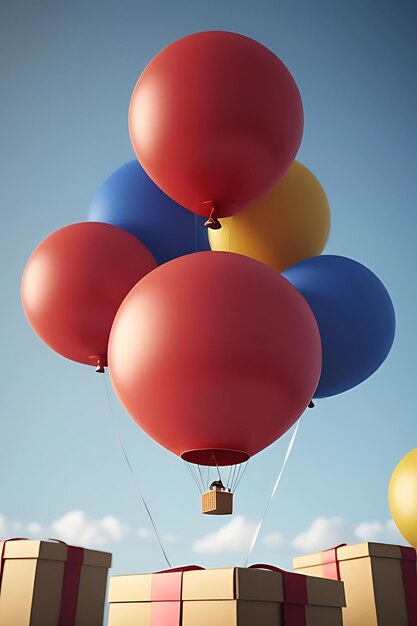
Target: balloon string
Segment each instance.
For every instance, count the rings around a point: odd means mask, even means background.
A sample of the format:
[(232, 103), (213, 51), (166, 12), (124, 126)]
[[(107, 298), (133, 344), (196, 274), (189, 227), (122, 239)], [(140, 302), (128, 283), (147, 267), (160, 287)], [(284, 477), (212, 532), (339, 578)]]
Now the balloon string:
[(233, 467), (232, 464), (229, 469), (229, 473), (226, 485), (226, 488), (229, 489), (231, 484), (230, 479)]
[[(194, 472), (190, 464), (188, 464), (184, 459), (184, 463), (186, 467), (198, 488), (201, 494), (203, 493), (203, 490), (202, 490), (197, 477)], [(204, 486), (203, 484), (203, 488), (204, 490)]]
[(262, 526), (266, 516), (275, 494), (279, 485), (286, 465), (291, 453), (298, 431), (301, 421), (301, 417), (297, 423), (294, 430), (285, 455), (284, 460), (275, 483), (271, 494), (263, 515), (259, 523), (258, 524), (254, 534), (252, 540), (247, 556), (244, 566), (247, 568), (250, 557), (259, 535)]
[(233, 492), (235, 493), (245, 473), (249, 463), (250, 459), (246, 462), (242, 473), (238, 479), (234, 487)]
[(115, 432), (120, 445), (121, 450), (127, 465), (134, 480), (140, 497), (153, 529), (156, 537), (164, 558), (169, 568), (173, 568), (167, 556), (155, 523), (147, 503), (143, 495), (140, 483), (138, 478), (134, 472), (125, 449), (112, 407), (106, 378), (108, 377), (105, 374), (103, 377), (106, 394), (113, 426)]
[(204, 479), (202, 473), (201, 467), (200, 465), (196, 466), (198, 467), (198, 471), (200, 476), (201, 482), (203, 486), (204, 489)]

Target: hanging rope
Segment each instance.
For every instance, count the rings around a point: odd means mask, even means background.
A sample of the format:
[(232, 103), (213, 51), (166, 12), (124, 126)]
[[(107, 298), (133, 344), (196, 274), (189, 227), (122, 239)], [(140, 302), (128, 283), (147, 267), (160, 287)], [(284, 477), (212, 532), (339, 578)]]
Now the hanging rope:
[(214, 454), (213, 456), (217, 470), (218, 474), (218, 477), (221, 484), (222, 482), (221, 476), (220, 472), (219, 467), (217, 463), (216, 457)]
[(231, 491), (233, 492), (235, 491), (235, 487), (240, 475), (242, 467), (242, 463), (237, 466), (237, 472), (234, 481), (231, 486)]
[(197, 486), (197, 487), (201, 494), (202, 492), (203, 494), (204, 485), (202, 490), (197, 477), (191, 465), (184, 460), (184, 463), (186, 467), (194, 481)]
[(234, 492), (236, 492), (237, 488), (238, 488), (239, 484), (243, 477), (245, 473), (249, 463), (250, 458), (245, 464), (244, 467), (243, 471), (239, 479), (238, 479), (234, 488)]
[(226, 488), (229, 489), (230, 489), (231, 485), (230, 479), (232, 470), (233, 468), (233, 466), (230, 466), (229, 471), (228, 480), (227, 478)]
[(236, 492), (238, 484), (240, 483), (242, 477), (245, 472), (247, 465), (248, 461), (243, 463), (239, 464), (237, 473), (234, 481), (231, 487), (231, 491), (234, 493)]
[(248, 562), (250, 557), (259, 535), (262, 526), (270, 506), (278, 487), (280, 482), (286, 465), (291, 453), (298, 431), (301, 420), (301, 417), (297, 423), (295, 427), (285, 455), (284, 460), (274, 485), (273, 489), (266, 507), (262, 517), (255, 531), (247, 556), (244, 567), (248, 567)]
[(200, 465), (197, 465), (197, 467), (201, 482), (203, 490), (204, 490), (204, 480), (202, 472), (201, 467)]
[(128, 457), (122, 441), (120, 433), (111, 403), (107, 384), (106, 375), (103, 376), (103, 377), (107, 400), (113, 425), (113, 427), (120, 445), (121, 450), (127, 465), (133, 478), (136, 483), (136, 487), (154, 531), (156, 537), (164, 558), (169, 568), (173, 568), (167, 556), (153, 518), (149, 508), (142, 493), (142, 492), (139, 480), (134, 472)]
[(237, 467), (237, 465), (233, 465), (232, 478), (231, 477), (230, 490), (234, 483)]

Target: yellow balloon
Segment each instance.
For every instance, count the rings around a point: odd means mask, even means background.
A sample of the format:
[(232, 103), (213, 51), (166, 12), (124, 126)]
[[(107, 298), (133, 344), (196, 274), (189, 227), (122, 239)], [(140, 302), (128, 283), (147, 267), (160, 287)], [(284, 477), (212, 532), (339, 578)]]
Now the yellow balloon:
[(209, 241), (212, 250), (234, 252), (257, 259), (279, 271), (284, 269), (308, 257), (319, 255), (323, 250), (328, 238), (330, 226), (330, 211), (327, 197), (317, 178), (301, 163), (294, 161), (289, 170), (270, 191), (245, 210), (229, 218), (221, 219), (222, 228), (218, 230), (209, 230)]
[(389, 504), (392, 517), (398, 529), (406, 540), (417, 549), (417, 447), (410, 452), (399, 462), (392, 475), (389, 485)]

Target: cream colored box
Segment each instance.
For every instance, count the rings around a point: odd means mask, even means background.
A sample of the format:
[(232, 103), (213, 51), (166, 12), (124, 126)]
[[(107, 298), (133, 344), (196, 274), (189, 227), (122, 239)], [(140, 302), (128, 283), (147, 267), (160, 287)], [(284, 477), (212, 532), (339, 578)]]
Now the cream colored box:
[[(411, 606), (417, 607), (417, 579), (414, 550), (410, 548), (402, 548), (398, 546), (375, 543), (362, 543), (354, 545), (342, 546), (332, 551), (338, 555), (332, 573), (332, 564), (326, 556), (332, 550), (294, 558), (293, 565), (296, 572), (318, 577), (338, 575), (345, 585), (346, 606), (343, 610), (343, 626), (407, 626), (412, 623), (417, 623), (417, 609)], [(413, 622), (409, 619), (408, 612), (413, 612)], [(404, 576), (410, 578), (406, 586)], [(411, 561), (404, 557), (411, 554)], [(408, 602), (406, 591), (409, 587)], [(404, 574), (404, 565), (408, 573)]]
[[(163, 601), (159, 592), (157, 601), (151, 601), (155, 591), (155, 579), (162, 574), (149, 574), (111, 577), (109, 592), (109, 626), (164, 626), (175, 622), (180, 626), (297, 626), (291, 619), (291, 611), (295, 608), (285, 603), (285, 577), (291, 574), (259, 568), (223, 568), (219, 569), (184, 571), (176, 599), (167, 585), (167, 601)], [(297, 605), (296, 610), (301, 612), (306, 626), (342, 626), (341, 608), (344, 604), (343, 583), (292, 574), (306, 591), (307, 604)]]
[[(57, 542), (19, 540), (5, 542), (2, 561), (0, 595), (0, 626), (59, 626), (65, 572), (69, 547), (65, 544)], [(79, 580), (75, 595), (66, 598), (70, 605), (76, 603), (74, 626), (102, 626), (108, 569), (111, 565), (111, 554), (92, 550), (84, 550)]]

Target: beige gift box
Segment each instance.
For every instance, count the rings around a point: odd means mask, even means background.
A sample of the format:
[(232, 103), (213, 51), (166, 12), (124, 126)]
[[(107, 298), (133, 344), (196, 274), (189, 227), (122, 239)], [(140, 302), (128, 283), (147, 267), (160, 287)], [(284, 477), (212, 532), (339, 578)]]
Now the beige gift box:
[[(344, 604), (343, 584), (338, 581), (322, 580), (311, 577), (299, 576), (293, 573), (256, 568), (225, 568), (206, 570), (199, 569), (188, 571), (111, 577), (109, 592), (109, 626), (305, 626), (342, 626), (341, 608)], [(301, 598), (299, 593), (294, 587), (301, 587)], [(292, 579), (287, 590), (289, 577)]]
[(88, 626), (102, 626), (108, 569), (111, 565), (111, 554), (103, 552), (72, 547), (60, 542), (49, 541), (9, 540), (0, 544), (3, 557), (1, 561), (0, 612), (0, 626)]
[(343, 626), (404, 626), (417, 625), (417, 575), (414, 549), (378, 543), (362, 543), (354, 545), (345, 545), (327, 551), (294, 558), (293, 565), (296, 572), (314, 576), (340, 579), (345, 583), (346, 606), (343, 610)]

